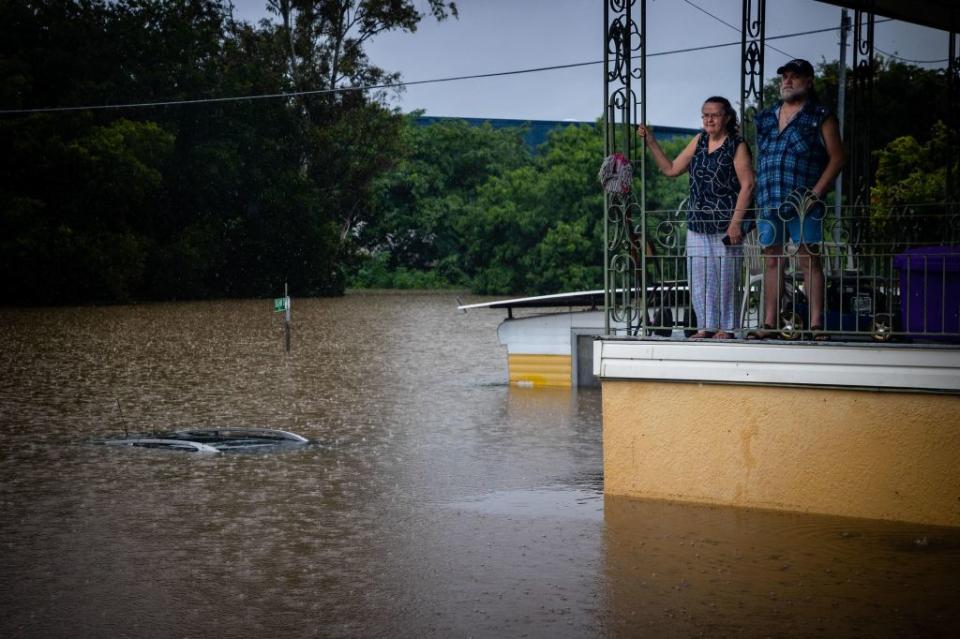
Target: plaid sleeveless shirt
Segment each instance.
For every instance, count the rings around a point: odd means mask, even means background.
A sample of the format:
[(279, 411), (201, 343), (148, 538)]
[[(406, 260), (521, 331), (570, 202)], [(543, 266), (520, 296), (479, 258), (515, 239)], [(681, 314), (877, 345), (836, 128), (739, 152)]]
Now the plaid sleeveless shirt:
[(799, 188), (812, 188), (822, 174), (829, 160), (821, 133), (821, 125), (830, 114), (829, 108), (808, 100), (783, 131), (778, 131), (779, 104), (764, 110), (755, 117), (758, 149), (756, 204), (760, 209), (760, 215), (771, 215), (784, 201), (791, 192)]

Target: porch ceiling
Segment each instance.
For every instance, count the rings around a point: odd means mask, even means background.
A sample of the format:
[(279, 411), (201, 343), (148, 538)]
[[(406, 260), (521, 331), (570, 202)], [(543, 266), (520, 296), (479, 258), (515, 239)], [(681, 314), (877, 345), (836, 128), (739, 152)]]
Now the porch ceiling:
[(960, 4), (953, 0), (911, 0), (907, 2), (900, 0), (817, 0), (824, 3), (846, 8), (867, 11), (894, 19), (952, 32), (960, 32)]

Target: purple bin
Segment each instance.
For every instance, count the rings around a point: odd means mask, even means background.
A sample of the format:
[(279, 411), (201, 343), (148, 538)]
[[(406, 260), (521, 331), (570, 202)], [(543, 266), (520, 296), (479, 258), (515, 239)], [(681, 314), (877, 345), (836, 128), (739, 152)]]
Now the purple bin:
[(909, 249), (894, 257), (894, 265), (899, 271), (901, 317), (904, 331), (913, 334), (945, 334), (951, 338), (960, 337), (960, 247), (944, 246), (925, 246)]

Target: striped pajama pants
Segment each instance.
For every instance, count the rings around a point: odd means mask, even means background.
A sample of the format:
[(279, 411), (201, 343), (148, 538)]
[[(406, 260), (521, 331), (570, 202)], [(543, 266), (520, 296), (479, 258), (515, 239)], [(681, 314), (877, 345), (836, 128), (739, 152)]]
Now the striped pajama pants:
[(697, 329), (713, 331), (721, 330), (730, 332), (739, 328), (738, 304), (742, 263), (742, 245), (727, 246), (722, 243), (723, 234), (701, 234), (688, 229), (686, 242), (688, 277), (692, 305), (697, 318)]

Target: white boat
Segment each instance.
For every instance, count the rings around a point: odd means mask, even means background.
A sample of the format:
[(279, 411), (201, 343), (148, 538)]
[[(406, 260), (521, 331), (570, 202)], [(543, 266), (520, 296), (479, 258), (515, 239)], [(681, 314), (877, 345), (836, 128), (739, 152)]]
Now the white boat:
[[(498, 327), (498, 340), (507, 348), (509, 379), (510, 383), (525, 386), (598, 386), (592, 367), (593, 341), (605, 332), (604, 291), (600, 289), (502, 300), (472, 304), (461, 304), (458, 308), (463, 311), (482, 309), (506, 309), (507, 317)], [(668, 337), (684, 330), (686, 313), (684, 304), (668, 306), (670, 316), (654, 320), (656, 325), (669, 327), (658, 329), (657, 335)], [(612, 323), (611, 330), (624, 334), (628, 328), (622, 323)], [(520, 316), (514, 314), (514, 309), (531, 309), (531, 314)], [(679, 286), (670, 290), (686, 294), (686, 286)]]

